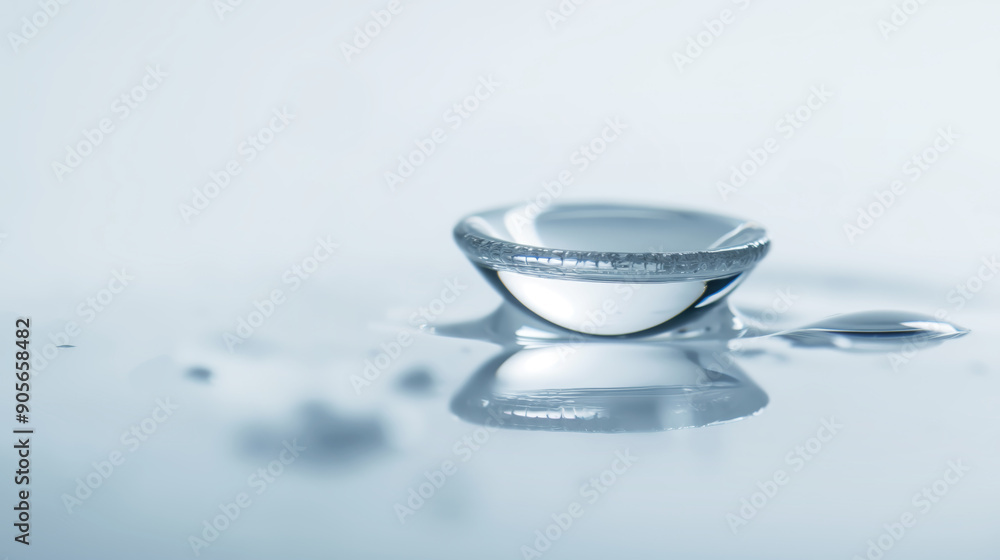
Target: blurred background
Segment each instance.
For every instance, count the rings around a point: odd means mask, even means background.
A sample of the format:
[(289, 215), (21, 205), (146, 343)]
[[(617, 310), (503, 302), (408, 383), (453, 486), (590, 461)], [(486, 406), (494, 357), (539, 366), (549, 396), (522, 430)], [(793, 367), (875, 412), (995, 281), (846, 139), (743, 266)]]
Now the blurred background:
[[(1000, 4), (985, 1), (693, 2), (284, 2), (217, 0), (146, 3), (11, 0), (0, 9), (7, 44), (1, 51), (4, 182), (0, 186), (0, 307), (13, 346), (15, 317), (32, 318), (32, 545), (16, 544), (10, 523), (0, 554), (17, 558), (593, 558), (605, 556), (739, 558), (933, 558), (948, 552), (983, 559), (995, 550), (998, 452), (995, 262), (1000, 231), (997, 181)], [(556, 188), (559, 201), (611, 201), (697, 209), (750, 218), (767, 226), (774, 247), (731, 300), (747, 313), (773, 310), (777, 325), (795, 326), (839, 312), (897, 308), (944, 317), (974, 332), (942, 347), (862, 355), (774, 346), (739, 363), (771, 399), (763, 413), (736, 423), (660, 433), (584, 434), (484, 429), (453, 414), (451, 399), (498, 351), (497, 345), (418, 334), (414, 326), (481, 319), (501, 301), (455, 248), (450, 230), (461, 216), (496, 206), (543, 201)], [(591, 503), (592, 479), (617, 468), (614, 481)], [(811, 442), (830, 423), (844, 426), (818, 449)], [(13, 504), (18, 487), (6, 476), (2, 498)], [(0, 391), (14, 427), (12, 385)], [(559, 524), (575, 502), (583, 509), (567, 528)], [(789, 478), (768, 495), (779, 469)], [(14, 471), (13, 450), (0, 463)], [(458, 296), (441, 306), (444, 289)]]

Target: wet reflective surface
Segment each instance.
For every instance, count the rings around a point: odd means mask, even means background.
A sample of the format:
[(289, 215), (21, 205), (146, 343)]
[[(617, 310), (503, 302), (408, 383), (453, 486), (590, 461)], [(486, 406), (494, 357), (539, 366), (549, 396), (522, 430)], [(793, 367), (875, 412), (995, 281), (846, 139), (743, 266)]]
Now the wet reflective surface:
[[(253, 503), (201, 556), (245, 559), (262, 553), (320, 559), (330, 550), (347, 557), (512, 558), (569, 503), (580, 498), (580, 485), (610, 468), (618, 452), (626, 451), (637, 460), (557, 543), (544, 557), (577, 558), (626, 550), (636, 557), (659, 556), (667, 545), (657, 537), (669, 525), (670, 550), (687, 556), (736, 557), (793, 533), (846, 558), (856, 554), (887, 520), (910, 508), (911, 497), (959, 457), (973, 469), (925, 518), (906, 546), (951, 542), (947, 535), (982, 538), (999, 485), (988, 473), (1000, 468), (994, 442), (1000, 435), (998, 384), (992, 350), (982, 341), (997, 334), (990, 314), (962, 313), (971, 335), (913, 350), (901, 342), (874, 353), (797, 346), (780, 337), (751, 337), (797, 329), (844, 310), (844, 293), (813, 286), (810, 296), (769, 323), (768, 305), (784, 278), (765, 276), (733, 296), (734, 315), (723, 309), (648, 345), (545, 329), (503, 306), (486, 284), (469, 277), (463, 298), (421, 333), (406, 325), (406, 316), (439, 291), (440, 277), (427, 275), (423, 292), (407, 300), (400, 321), (388, 315), (375, 287), (393, 288), (393, 282), (356, 284), (357, 302), (337, 305), (340, 319), (332, 327), (323, 305), (289, 306), (232, 354), (214, 330), (177, 331), (171, 309), (152, 303), (117, 308), (37, 376), (39, 415), (37, 522), (62, 538), (43, 541), (45, 557), (72, 557), (80, 547), (110, 551), (109, 557), (193, 558), (188, 540), (242, 491)], [(735, 536), (725, 519), (781, 468), (791, 481)], [(126, 459), (90, 496), (68, 510), (64, 500), (115, 450)], [(122, 433), (151, 416), (158, 400), (169, 399), (178, 409), (135, 449), (121, 442)], [(377, 376), (354, 388), (367, 360), (381, 364), (403, 331), (412, 338)], [(410, 493), (437, 476), (446, 460), (457, 469), (419, 505)], [(853, 286), (853, 308), (876, 308), (885, 291), (874, 284), (869, 298)], [(831, 419), (844, 427), (818, 450), (809, 441)], [(919, 292), (897, 298), (892, 307), (917, 308), (935, 294)], [(310, 301), (342, 301), (343, 283), (335, 290), (316, 289)], [(287, 466), (279, 460), (291, 441), (305, 449)], [(111, 545), (94, 524), (127, 531)], [(140, 323), (147, 337), (124, 336)], [(400, 522), (396, 504), (414, 510)], [(38, 326), (44, 332), (62, 325), (56, 321)], [(275, 541), (264, 534), (298, 535)], [(736, 336), (745, 346), (728, 349)], [(858, 502), (875, 511), (858, 513)]]
[(767, 396), (738, 368), (735, 350), (748, 357), (748, 345), (776, 336), (800, 347), (890, 353), (904, 345), (923, 348), (968, 334), (968, 330), (935, 318), (909, 312), (872, 311), (838, 315), (801, 327), (766, 333), (759, 324), (722, 304), (693, 324), (686, 322), (675, 331), (665, 330), (661, 336), (640, 341), (612, 342), (606, 337), (590, 337), (557, 331), (506, 303), (480, 320), (426, 329), (431, 333), (503, 344), (505, 350), (482, 365), (452, 402), (452, 410), (464, 420), (498, 427), (535, 430), (595, 432), (650, 431), (701, 427), (738, 419), (760, 412), (767, 403)]

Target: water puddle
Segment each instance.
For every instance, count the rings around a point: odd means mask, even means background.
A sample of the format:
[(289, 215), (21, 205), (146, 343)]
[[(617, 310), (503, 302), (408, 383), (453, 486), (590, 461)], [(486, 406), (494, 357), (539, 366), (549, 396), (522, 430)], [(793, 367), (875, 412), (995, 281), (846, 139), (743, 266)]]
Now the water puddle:
[(707, 213), (627, 206), (590, 204), (558, 206), (531, 215), (524, 207), (504, 208), (467, 217), (455, 227), (455, 238), (463, 252), (506, 301), (491, 314), (474, 321), (425, 328), (429, 334), (493, 342), (504, 350), (481, 367), (452, 400), (452, 412), (470, 422), (520, 429), (596, 432), (650, 431), (707, 426), (755, 415), (767, 405), (768, 397), (737, 365), (731, 350), (739, 347), (742, 356), (767, 351), (774, 344), (864, 352), (889, 352), (907, 342), (922, 348), (968, 334), (968, 330), (928, 315), (901, 311), (871, 311), (833, 316), (796, 328), (770, 331), (730, 307), (727, 297), (768, 251), (770, 241), (762, 227), (752, 222)]

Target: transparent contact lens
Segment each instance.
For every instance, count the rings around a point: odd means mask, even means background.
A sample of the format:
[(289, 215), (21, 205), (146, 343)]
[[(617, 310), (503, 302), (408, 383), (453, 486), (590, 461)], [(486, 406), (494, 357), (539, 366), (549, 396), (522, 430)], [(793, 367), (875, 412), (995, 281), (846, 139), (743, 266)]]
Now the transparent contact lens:
[(754, 222), (702, 212), (606, 204), (555, 205), (538, 212), (531, 207), (519, 206), (478, 213), (461, 220), (454, 230), (456, 241), (470, 260), (507, 300), (554, 326), (586, 334), (607, 336), (655, 334), (685, 323), (721, 302), (766, 254), (770, 243), (764, 228)]

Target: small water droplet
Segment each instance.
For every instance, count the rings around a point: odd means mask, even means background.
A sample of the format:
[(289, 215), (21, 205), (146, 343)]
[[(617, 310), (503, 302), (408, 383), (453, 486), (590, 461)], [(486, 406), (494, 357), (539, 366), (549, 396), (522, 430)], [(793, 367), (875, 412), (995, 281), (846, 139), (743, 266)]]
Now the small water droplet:
[(415, 368), (404, 373), (398, 381), (399, 388), (405, 392), (415, 394), (426, 394), (431, 392), (435, 384), (435, 380), (433, 375), (429, 369), (421, 367), (422, 368)]
[(212, 371), (204, 367), (196, 366), (188, 368), (187, 373), (188, 377), (196, 380), (205, 382), (209, 381), (212, 375)]
[(965, 335), (969, 330), (925, 314), (899, 311), (867, 311), (833, 316), (803, 327), (775, 334), (789, 340), (798, 345), (859, 349), (882, 348), (887, 345), (897, 345), (901, 342), (924, 343), (935, 343)]

